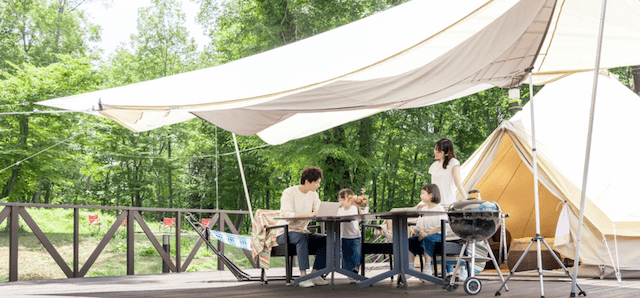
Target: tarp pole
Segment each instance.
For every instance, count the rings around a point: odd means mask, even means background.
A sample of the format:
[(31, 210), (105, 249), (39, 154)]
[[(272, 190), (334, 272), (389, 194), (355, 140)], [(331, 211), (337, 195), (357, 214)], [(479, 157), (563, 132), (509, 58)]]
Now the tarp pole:
[(215, 179), (216, 185), (216, 210), (219, 210), (219, 185), (218, 178), (219, 180), (218, 165), (218, 158), (219, 160), (218, 151), (218, 143), (217, 126), (214, 126), (215, 132), (215, 145), (216, 157), (215, 161), (216, 175)]
[[(529, 78), (529, 88), (530, 98), (531, 118), (532, 142), (533, 171), (534, 181), (535, 216), (536, 224), (536, 239), (537, 239), (541, 236), (540, 225), (540, 213), (539, 200), (538, 173), (536, 141), (534, 109), (534, 99), (533, 78), (533, 74), (532, 69), (530, 69)], [(541, 294), (544, 298), (544, 291), (543, 272), (541, 253), (541, 245), (540, 240), (535, 240), (537, 244), (537, 254), (538, 272), (540, 280)]]
[(588, 133), (587, 140), (582, 185), (579, 221), (574, 259), (574, 272), (570, 297), (575, 297), (575, 292), (579, 268), (579, 261), (581, 242), (581, 237), (584, 217), (584, 213), (586, 197), (586, 192), (589, 166), (593, 127), (596, 98), (597, 85), (599, 73), (602, 44), (606, 7), (607, 0), (603, 0), (600, 21), (600, 30), (598, 38), (596, 59), (592, 91), (591, 106), (590, 111)]
[(240, 156), (237, 140), (235, 133), (232, 133), (236, 153), (238, 161), (240, 171), (243, 184), (248, 207), (252, 225), (253, 225), (254, 221), (253, 213), (250, 199), (247, 186), (242, 163)]

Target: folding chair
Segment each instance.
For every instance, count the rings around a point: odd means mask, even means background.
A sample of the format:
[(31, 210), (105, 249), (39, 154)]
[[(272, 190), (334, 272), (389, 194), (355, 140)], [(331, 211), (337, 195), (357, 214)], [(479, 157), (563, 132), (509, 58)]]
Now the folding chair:
[[(256, 223), (254, 223), (252, 231), (252, 237), (237, 235), (208, 229), (205, 225), (195, 219), (195, 216), (189, 213), (185, 214), (186, 220), (203, 240), (208, 247), (218, 256), (220, 261), (235, 275), (238, 281), (260, 281), (264, 284), (268, 284), (268, 280), (286, 280), (286, 284), (290, 285), (293, 278), (292, 272), (293, 262), (293, 258), (296, 254), (296, 248), (294, 244), (270, 246), (275, 243), (275, 235), (270, 233), (274, 230), (280, 228), (285, 228), (285, 240), (288, 244), (288, 225), (276, 225), (276, 222), (267, 220), (269, 218), (275, 218), (274, 214), (279, 214), (279, 211), (271, 210), (256, 210)], [(220, 241), (233, 246), (253, 250), (257, 258), (261, 268), (261, 277), (256, 277), (252, 276), (242, 270), (230, 260), (211, 243), (210, 239), (210, 235)], [(265, 268), (269, 265), (271, 256), (285, 257), (286, 263), (286, 276), (275, 276), (267, 277)], [(325, 246), (324, 242), (320, 243), (312, 242), (309, 245), (309, 255), (315, 255), (320, 245)], [(256, 235), (256, 229), (263, 231), (262, 235), (263, 239)], [(307, 226), (311, 229), (316, 229), (320, 226)], [(251, 248), (244, 246), (247, 243), (251, 243)], [(265, 256), (262, 251), (267, 251), (270, 253)], [(268, 242), (268, 245), (262, 246), (263, 242)], [(261, 217), (261, 213), (266, 215)], [(264, 223), (261, 219), (265, 219)], [(253, 246), (260, 246), (259, 248)]]
[[(386, 226), (390, 224), (390, 221), (386, 221), (381, 225), (366, 223), (361, 224), (361, 237), (362, 241), (361, 252), (361, 259), (360, 274), (365, 277), (366, 267), (366, 255), (374, 255), (369, 258), (370, 263), (382, 263), (388, 260), (390, 268), (390, 270), (393, 270), (393, 247), (391, 230)], [(374, 238), (372, 242), (366, 242), (366, 229), (368, 228), (374, 229)], [(392, 276), (390, 280), (394, 280)], [(384, 257), (388, 255), (388, 258)], [(375, 266), (370, 266), (371, 268)]]
[(90, 225), (101, 225), (101, 222), (100, 222), (97, 214), (92, 214), (94, 215), (89, 215), (88, 217)]
[(171, 229), (176, 226), (175, 225), (176, 219), (174, 218), (164, 218), (163, 220), (163, 224), (162, 228), (168, 228), (169, 230), (170, 233), (171, 231)]

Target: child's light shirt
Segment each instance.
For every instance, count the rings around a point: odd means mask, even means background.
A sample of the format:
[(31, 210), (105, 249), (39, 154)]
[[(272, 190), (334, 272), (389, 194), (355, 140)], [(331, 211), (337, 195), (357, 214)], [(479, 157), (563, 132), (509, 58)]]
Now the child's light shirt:
[[(361, 237), (359, 226), (359, 220), (353, 220), (348, 222), (341, 222), (341, 238), (352, 239)], [(337, 214), (338, 216), (347, 215), (358, 215), (358, 208), (355, 206), (351, 206), (347, 211), (342, 207), (340, 207)]]
[[(416, 227), (422, 229), (427, 232), (440, 227), (441, 221), (443, 219), (447, 219), (446, 213), (445, 215), (444, 213), (440, 215), (428, 215), (419, 217), (416, 224)], [(436, 206), (430, 209), (428, 206), (421, 208), (421, 211), (445, 211), (442, 205), (437, 204)]]

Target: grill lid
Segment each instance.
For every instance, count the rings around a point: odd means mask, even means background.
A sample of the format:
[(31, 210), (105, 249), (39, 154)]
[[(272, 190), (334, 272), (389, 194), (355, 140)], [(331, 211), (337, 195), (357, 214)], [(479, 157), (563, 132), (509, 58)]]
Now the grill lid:
[(499, 226), (500, 213), (501, 213), (499, 205), (496, 202), (471, 199), (454, 203), (449, 206), (448, 215), (451, 228), (456, 235), (468, 241), (473, 240), (482, 241), (492, 236), (497, 230)]

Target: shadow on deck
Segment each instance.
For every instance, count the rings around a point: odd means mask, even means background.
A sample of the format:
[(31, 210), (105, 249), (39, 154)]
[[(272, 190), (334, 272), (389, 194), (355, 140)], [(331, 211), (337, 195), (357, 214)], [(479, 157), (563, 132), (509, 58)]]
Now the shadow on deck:
[[(283, 281), (272, 281), (263, 286), (258, 282), (238, 282), (232, 274), (227, 271), (205, 271), (184, 273), (124, 276), (96, 277), (69, 279), (7, 282), (0, 284), (0, 296), (7, 297), (218, 297), (286, 297), (325, 298), (329, 296), (342, 297), (365, 297), (369, 298), (397, 296), (405, 293), (404, 287), (400, 288), (396, 287), (396, 283), (386, 280), (360, 290), (357, 284), (350, 284), (346, 278), (339, 274), (335, 275), (335, 287), (325, 286), (311, 288), (287, 287)], [(590, 297), (637, 297), (640, 290), (640, 280), (625, 280), (619, 285), (616, 280), (579, 279), (579, 283)], [(534, 275), (516, 275), (508, 282), (509, 292), (501, 291), (501, 297), (541, 297), (540, 280)], [(416, 279), (410, 279), (408, 292), (412, 297), (416, 295), (424, 297), (469, 297), (461, 287), (451, 293), (434, 284), (423, 283)], [(571, 290), (571, 280), (565, 277), (549, 276), (545, 274), (544, 285), (544, 297), (569, 297)], [(493, 297), (502, 283), (495, 273), (484, 273), (477, 276), (482, 282), (482, 291), (474, 297)], [(275, 275), (284, 274), (284, 268), (272, 268), (269, 273)], [(258, 275), (260, 270), (250, 269), (248, 273)]]

